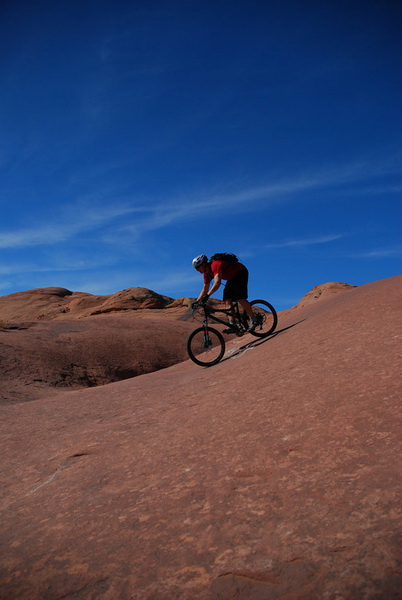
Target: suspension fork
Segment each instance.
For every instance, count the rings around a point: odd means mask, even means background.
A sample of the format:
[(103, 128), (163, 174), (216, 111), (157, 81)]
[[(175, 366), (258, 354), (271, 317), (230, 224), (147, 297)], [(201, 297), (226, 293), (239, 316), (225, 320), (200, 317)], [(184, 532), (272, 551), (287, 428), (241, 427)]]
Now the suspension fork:
[(205, 316), (203, 320), (202, 325), (204, 329), (204, 332), (206, 332), (208, 327), (208, 317), (206, 313)]
[(212, 344), (209, 334), (208, 327), (208, 320), (207, 316), (206, 316), (203, 321), (203, 329), (204, 329), (203, 333), (204, 339), (204, 350), (208, 349)]

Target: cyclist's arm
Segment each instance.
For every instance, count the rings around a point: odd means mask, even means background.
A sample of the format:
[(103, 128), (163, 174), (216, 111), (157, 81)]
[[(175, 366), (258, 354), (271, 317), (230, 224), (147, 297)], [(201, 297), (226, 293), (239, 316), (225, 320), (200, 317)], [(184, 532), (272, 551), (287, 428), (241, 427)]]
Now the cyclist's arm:
[(214, 280), (214, 282), (212, 287), (208, 294), (210, 296), (215, 292), (217, 291), (221, 284), (222, 280), (222, 276), (221, 272), (219, 272), (215, 275)]
[(209, 290), (210, 283), (206, 283), (202, 289), (202, 290), (199, 295), (197, 299), (197, 303), (198, 302), (208, 294), (208, 290)]

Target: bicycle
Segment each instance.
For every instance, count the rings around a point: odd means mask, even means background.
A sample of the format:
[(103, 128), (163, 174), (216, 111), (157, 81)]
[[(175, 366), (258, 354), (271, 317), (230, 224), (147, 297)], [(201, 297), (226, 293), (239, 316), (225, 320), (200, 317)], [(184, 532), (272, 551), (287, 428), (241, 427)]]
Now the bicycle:
[[(203, 303), (198, 303), (194, 311), (201, 310), (203, 315), (202, 327), (195, 329), (190, 335), (187, 341), (187, 351), (191, 360), (198, 365), (208, 367), (217, 364), (223, 357), (225, 353), (225, 341), (221, 332), (209, 325), (210, 319), (218, 323), (228, 326), (229, 329), (233, 329), (233, 333), (240, 337), (246, 333), (249, 326), (250, 318), (246, 312), (240, 310), (238, 302), (233, 302), (230, 308), (226, 309), (214, 308)], [(250, 302), (257, 321), (257, 325), (255, 329), (249, 333), (259, 338), (264, 338), (273, 333), (277, 325), (278, 318), (274, 307), (268, 302), (264, 300), (254, 300)], [(233, 319), (235, 325), (215, 316), (215, 313), (221, 313)]]

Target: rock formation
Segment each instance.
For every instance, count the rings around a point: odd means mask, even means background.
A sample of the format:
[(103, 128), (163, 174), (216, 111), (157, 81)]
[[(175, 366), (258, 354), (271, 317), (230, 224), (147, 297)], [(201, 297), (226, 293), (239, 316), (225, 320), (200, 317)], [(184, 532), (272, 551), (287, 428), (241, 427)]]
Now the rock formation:
[[(2, 442), (0, 560), (0, 595), (3, 600), (55, 600), (61, 598), (116, 600), (383, 600), (401, 597), (402, 573), (399, 541), (401, 532), (400, 421), (400, 276), (324, 296), (280, 316), (277, 333), (263, 341), (249, 335), (230, 341), (224, 361), (207, 370), (188, 361), (151, 373), (96, 388), (58, 393), (35, 401), (1, 406), (0, 433)], [(7, 332), (0, 334), (2, 344)]]

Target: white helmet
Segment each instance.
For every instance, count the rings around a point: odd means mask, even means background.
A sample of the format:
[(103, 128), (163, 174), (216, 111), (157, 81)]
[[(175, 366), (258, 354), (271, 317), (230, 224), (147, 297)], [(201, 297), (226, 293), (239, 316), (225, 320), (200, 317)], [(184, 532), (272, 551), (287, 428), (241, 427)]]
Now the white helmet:
[(192, 264), (193, 267), (196, 268), (200, 266), (201, 264), (209, 262), (208, 261), (208, 259), (206, 255), (202, 254), (193, 259)]

